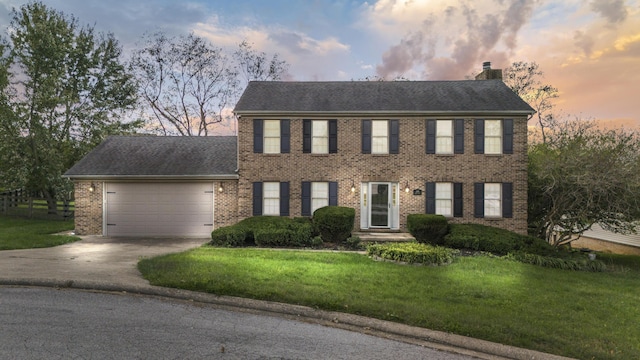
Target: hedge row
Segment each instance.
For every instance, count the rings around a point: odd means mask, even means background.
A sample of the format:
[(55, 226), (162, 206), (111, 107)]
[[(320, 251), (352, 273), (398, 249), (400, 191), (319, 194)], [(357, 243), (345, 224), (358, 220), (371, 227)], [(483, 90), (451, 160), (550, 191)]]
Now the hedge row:
[(413, 264), (438, 265), (444, 265), (452, 262), (457, 251), (452, 249), (413, 242), (397, 243), (374, 244), (367, 247), (367, 255), (377, 257), (382, 259)]
[(236, 247), (254, 244), (261, 246), (284, 247), (298, 247), (311, 246), (314, 235), (314, 228), (309, 218), (295, 218), (264, 216), (259, 216), (245, 219), (234, 225), (220, 228), (213, 231), (211, 235), (212, 239), (210, 245), (221, 246)]

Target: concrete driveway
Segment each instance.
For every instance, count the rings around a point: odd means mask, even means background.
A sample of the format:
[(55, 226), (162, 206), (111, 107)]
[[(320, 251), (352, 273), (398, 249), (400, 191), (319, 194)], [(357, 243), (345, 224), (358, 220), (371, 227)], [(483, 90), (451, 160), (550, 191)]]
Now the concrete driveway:
[(137, 268), (137, 262), (142, 258), (177, 252), (201, 246), (209, 240), (205, 238), (200, 239), (188, 238), (114, 238), (98, 236), (82, 236), (80, 241), (55, 247), (38, 249), (0, 251), (0, 279), (9, 280), (16, 279), (44, 281), (49, 280), (72, 282), (87, 282), (109, 284), (126, 284), (136, 286), (148, 286), (148, 282), (142, 278)]

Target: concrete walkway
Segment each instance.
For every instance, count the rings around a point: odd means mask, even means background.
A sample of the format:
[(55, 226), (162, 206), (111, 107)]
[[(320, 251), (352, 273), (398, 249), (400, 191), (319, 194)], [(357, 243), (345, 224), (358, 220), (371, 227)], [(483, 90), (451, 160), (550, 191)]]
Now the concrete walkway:
[(51, 248), (39, 249), (0, 251), (0, 285), (11, 286), (40, 286), (63, 287), (92, 290), (126, 292), (195, 301), (210, 304), (231, 310), (276, 316), (356, 331), (381, 337), (425, 346), (484, 359), (567, 359), (562, 357), (442, 332), (348, 314), (313, 309), (309, 307), (200, 293), (152, 286), (142, 278), (137, 268), (137, 262), (141, 258), (182, 251), (200, 246), (209, 239), (154, 239), (110, 238), (98, 236), (84, 236), (81, 241)]

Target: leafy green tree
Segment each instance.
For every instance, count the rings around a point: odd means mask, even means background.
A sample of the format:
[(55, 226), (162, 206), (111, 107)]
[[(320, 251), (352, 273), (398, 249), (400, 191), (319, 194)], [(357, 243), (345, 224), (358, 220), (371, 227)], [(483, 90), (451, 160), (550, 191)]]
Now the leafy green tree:
[(640, 217), (640, 134), (620, 129), (610, 130), (598, 128), (596, 122), (577, 119), (548, 122), (548, 130), (545, 142), (540, 142), (530, 146), (528, 175), (529, 189), (529, 225), (534, 234), (557, 246), (569, 243), (597, 223), (607, 230), (623, 233), (635, 232), (637, 228), (637, 221)]
[(132, 108), (136, 101), (136, 83), (121, 61), (121, 50), (113, 35), (96, 34), (93, 27), (79, 25), (77, 19), (47, 7), (42, 2), (32, 2), (13, 10), (9, 34), (0, 63), (0, 85), (2, 85), (2, 69), (6, 70), (6, 85), (1, 90), (3, 116), (0, 120), (0, 164), (1, 182), (7, 187), (23, 187), (30, 191), (41, 193), (47, 198), (50, 212), (55, 212), (56, 199), (71, 193), (71, 184), (62, 178), (61, 174), (108, 135), (128, 132), (140, 126), (139, 122), (123, 122), (126, 112)]

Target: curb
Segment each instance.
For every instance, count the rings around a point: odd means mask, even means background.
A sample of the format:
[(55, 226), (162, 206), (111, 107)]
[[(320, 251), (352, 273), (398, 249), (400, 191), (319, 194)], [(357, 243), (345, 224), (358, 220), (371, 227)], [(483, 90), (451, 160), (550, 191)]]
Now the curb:
[(449, 333), (422, 328), (350, 314), (315, 309), (305, 306), (202, 293), (185, 290), (152, 286), (135, 286), (111, 283), (65, 280), (19, 279), (0, 279), (0, 286), (50, 287), (134, 294), (167, 298), (191, 302), (197, 302), (228, 310), (283, 317), (294, 320), (334, 327), (435, 349), (490, 360), (506, 359), (529, 360), (545, 359), (554, 360), (569, 360), (569, 358), (468, 337)]

